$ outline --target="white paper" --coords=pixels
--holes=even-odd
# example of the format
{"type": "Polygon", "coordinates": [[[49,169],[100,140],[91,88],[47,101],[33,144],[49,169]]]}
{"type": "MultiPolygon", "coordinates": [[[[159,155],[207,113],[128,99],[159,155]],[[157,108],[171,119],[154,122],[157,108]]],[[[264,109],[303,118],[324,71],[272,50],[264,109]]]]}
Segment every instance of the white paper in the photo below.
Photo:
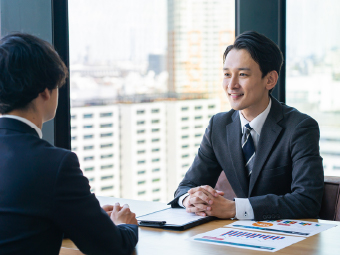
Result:
{"type": "Polygon", "coordinates": [[[261,233],[252,231],[244,231],[239,229],[227,228],[220,228],[204,233],[197,235],[188,239],[194,241],[234,247],[255,250],[273,252],[277,251],[288,246],[305,239],[302,237],[298,237],[278,235],[265,233],[261,233]]]}
{"type": "Polygon", "coordinates": [[[333,227],[338,225],[332,224],[326,224],[315,222],[285,219],[283,220],[255,221],[236,221],[231,224],[224,226],[229,227],[237,228],[246,229],[250,231],[266,231],[264,232],[283,234],[298,236],[308,237],[319,233],[333,227]]]}
{"type": "Polygon", "coordinates": [[[196,214],[194,213],[189,213],[183,208],[170,208],[168,209],[148,214],[143,216],[137,217],[138,222],[139,221],[166,221],[166,225],[184,225],[191,222],[198,220],[206,217],[194,215],[196,214]]]}

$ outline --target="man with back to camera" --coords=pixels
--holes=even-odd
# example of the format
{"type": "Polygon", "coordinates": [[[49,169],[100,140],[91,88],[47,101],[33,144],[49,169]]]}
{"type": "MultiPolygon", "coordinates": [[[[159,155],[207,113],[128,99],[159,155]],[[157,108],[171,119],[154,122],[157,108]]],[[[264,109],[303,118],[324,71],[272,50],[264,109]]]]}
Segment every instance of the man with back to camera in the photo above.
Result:
{"type": "Polygon", "coordinates": [[[44,122],[54,118],[58,100],[58,89],[64,84],[68,73],[66,66],[50,44],[34,36],[28,34],[16,33],[4,37],[0,41],[0,115],[0,254],[59,254],[64,232],[84,254],[131,254],[138,240],[138,229],[135,214],[130,211],[128,205],[121,206],[117,203],[113,206],[108,205],[101,208],[97,199],[90,191],[88,179],[82,175],[76,155],[68,150],[57,148],[42,139],[41,127],[44,122]]]}
{"type": "Polygon", "coordinates": [[[295,109],[277,101],[270,93],[276,85],[283,60],[282,54],[276,44],[266,37],[256,32],[250,31],[242,34],[237,37],[233,45],[228,46],[223,57],[224,65],[223,70],[224,74],[223,87],[229,100],[232,110],[216,114],[212,117],[206,130],[194,161],[175,193],[175,199],[169,203],[174,207],[184,206],[188,212],[192,212],[202,216],[215,216],[219,218],[230,218],[264,220],[272,220],[286,218],[317,218],[320,210],[323,191],[323,184],[324,180],[322,162],[319,152],[319,130],[317,122],[309,116],[295,109]],[[223,192],[214,189],[221,171],[225,172],[227,178],[236,195],[235,202],[222,197],[223,192]]]}

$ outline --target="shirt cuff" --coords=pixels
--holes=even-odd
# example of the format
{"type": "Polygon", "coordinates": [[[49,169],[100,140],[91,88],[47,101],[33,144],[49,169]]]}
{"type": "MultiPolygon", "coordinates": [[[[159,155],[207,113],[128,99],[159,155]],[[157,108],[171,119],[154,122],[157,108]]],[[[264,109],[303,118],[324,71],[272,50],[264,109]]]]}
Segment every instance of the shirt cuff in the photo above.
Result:
{"type": "Polygon", "coordinates": [[[254,212],[252,207],[250,203],[248,198],[235,198],[236,211],[236,215],[235,217],[240,220],[250,220],[254,219],[254,212]]]}
{"type": "Polygon", "coordinates": [[[178,200],[178,205],[181,207],[185,208],[184,204],[183,206],[183,201],[188,195],[189,197],[189,193],[185,193],[185,194],[181,196],[178,200]]]}

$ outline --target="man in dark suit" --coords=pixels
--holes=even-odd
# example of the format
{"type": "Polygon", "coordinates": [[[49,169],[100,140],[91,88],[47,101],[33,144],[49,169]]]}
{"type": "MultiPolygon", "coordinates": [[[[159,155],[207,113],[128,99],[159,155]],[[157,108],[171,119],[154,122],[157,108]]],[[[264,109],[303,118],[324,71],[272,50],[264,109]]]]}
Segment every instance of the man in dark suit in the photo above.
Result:
{"type": "Polygon", "coordinates": [[[236,38],[234,44],[228,47],[224,54],[224,75],[223,86],[232,108],[229,112],[218,113],[212,117],[202,140],[197,156],[175,193],[175,199],[169,203],[174,207],[184,206],[188,212],[194,212],[199,215],[209,215],[221,218],[230,218],[264,220],[287,218],[316,218],[320,210],[323,188],[323,174],[322,159],[319,154],[319,130],[317,122],[309,116],[278,101],[269,94],[276,85],[283,59],[281,51],[271,40],[264,36],[255,32],[245,32],[236,38]],[[234,202],[223,197],[223,192],[213,189],[222,170],[227,178],[237,197],[234,202]]]}
{"type": "Polygon", "coordinates": [[[67,70],[63,62],[50,44],[36,37],[26,34],[19,33],[6,36],[0,40],[0,111],[1,115],[0,120],[0,254],[58,254],[62,243],[63,233],[71,239],[81,251],[87,254],[131,254],[138,240],[138,229],[135,214],[130,211],[127,204],[121,207],[118,203],[113,206],[108,205],[101,208],[95,196],[91,194],[88,179],[82,175],[76,155],[68,150],[57,148],[42,139],[41,127],[43,123],[53,118],[57,107],[58,97],[58,89],[64,84],[67,74],[67,70]]]}

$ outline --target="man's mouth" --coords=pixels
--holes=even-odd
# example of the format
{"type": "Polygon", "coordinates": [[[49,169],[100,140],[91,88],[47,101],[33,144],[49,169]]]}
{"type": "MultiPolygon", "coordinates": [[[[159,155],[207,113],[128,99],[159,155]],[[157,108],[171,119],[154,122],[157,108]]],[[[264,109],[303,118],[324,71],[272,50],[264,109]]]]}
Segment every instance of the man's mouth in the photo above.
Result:
{"type": "Polygon", "coordinates": [[[243,93],[228,93],[229,95],[230,96],[234,99],[236,99],[244,95],[243,93]]]}

